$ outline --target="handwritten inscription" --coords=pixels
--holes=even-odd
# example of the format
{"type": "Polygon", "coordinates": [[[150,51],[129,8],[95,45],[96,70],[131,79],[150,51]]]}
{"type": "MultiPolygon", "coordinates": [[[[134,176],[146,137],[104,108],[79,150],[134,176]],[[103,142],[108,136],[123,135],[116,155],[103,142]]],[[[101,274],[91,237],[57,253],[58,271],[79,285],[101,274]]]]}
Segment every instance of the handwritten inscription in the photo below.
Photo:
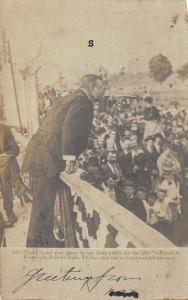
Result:
{"type": "Polygon", "coordinates": [[[131,280],[141,280],[141,277],[128,277],[130,276],[112,274],[112,271],[115,271],[115,267],[113,266],[109,268],[101,274],[93,275],[91,274],[87,275],[83,275],[84,271],[84,270],[77,269],[77,268],[73,266],[62,274],[49,274],[45,271],[44,267],[34,269],[27,272],[24,277],[23,282],[18,284],[18,286],[11,292],[15,293],[22,289],[27,285],[32,284],[30,283],[34,281],[37,282],[57,282],[66,283],[71,282],[73,283],[75,281],[80,282],[80,290],[86,289],[87,292],[91,292],[105,280],[112,284],[126,281],[131,280]]]}

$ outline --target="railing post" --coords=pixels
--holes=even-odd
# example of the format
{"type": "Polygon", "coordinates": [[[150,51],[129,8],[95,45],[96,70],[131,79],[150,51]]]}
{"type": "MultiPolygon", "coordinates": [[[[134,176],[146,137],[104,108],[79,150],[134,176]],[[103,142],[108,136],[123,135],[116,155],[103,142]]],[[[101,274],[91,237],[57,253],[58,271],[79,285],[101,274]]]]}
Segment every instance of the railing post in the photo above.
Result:
{"type": "Polygon", "coordinates": [[[72,197],[70,188],[64,183],[62,184],[61,193],[61,198],[60,198],[62,202],[62,211],[64,227],[64,231],[65,247],[68,248],[78,248],[78,244],[76,236],[75,223],[75,218],[73,210],[73,199],[72,197]]]}

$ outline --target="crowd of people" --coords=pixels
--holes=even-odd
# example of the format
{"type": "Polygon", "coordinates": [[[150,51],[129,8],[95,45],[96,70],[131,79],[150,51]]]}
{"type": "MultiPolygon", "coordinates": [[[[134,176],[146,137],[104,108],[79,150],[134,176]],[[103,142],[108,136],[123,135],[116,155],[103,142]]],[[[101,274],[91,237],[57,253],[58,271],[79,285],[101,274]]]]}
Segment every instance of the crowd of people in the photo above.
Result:
{"type": "MultiPolygon", "coordinates": [[[[145,97],[131,97],[127,96],[121,97],[105,96],[102,100],[95,102],[93,114],[93,124],[91,129],[87,149],[77,158],[77,166],[81,170],[80,175],[81,179],[86,181],[109,196],[114,201],[134,214],[143,221],[164,235],[175,243],[184,244],[188,229],[188,202],[187,198],[188,186],[188,113],[177,102],[164,104],[154,101],[152,95],[146,94],[145,97]]],[[[18,165],[14,157],[14,162],[1,176],[2,194],[6,190],[3,205],[8,218],[7,227],[12,226],[17,220],[13,210],[12,186],[17,191],[18,197],[26,202],[30,201],[29,193],[19,174],[18,165]],[[4,174],[13,174],[10,182],[4,180],[4,174]],[[24,188],[18,190],[20,186],[24,188]],[[6,192],[9,187],[10,192],[6,192]]],[[[47,87],[46,92],[39,94],[41,103],[40,112],[41,121],[59,96],[53,88],[47,87]]],[[[7,142],[9,137],[11,149],[7,148],[1,150],[2,153],[6,153],[13,148],[17,147],[13,137],[7,127],[1,126],[1,132],[8,131],[7,142]]],[[[17,157],[17,152],[12,156],[17,157]]]]}
{"type": "Polygon", "coordinates": [[[139,218],[175,242],[176,238],[176,225],[179,220],[188,217],[187,210],[188,174],[188,115],[184,109],[179,107],[177,103],[173,103],[167,106],[163,105],[154,105],[152,96],[148,95],[142,100],[138,99],[133,101],[125,97],[118,100],[111,97],[106,97],[105,101],[95,104],[93,127],[91,132],[87,150],[78,159],[78,167],[82,169],[81,179],[85,180],[107,194],[116,202],[133,213],[139,218]]]}

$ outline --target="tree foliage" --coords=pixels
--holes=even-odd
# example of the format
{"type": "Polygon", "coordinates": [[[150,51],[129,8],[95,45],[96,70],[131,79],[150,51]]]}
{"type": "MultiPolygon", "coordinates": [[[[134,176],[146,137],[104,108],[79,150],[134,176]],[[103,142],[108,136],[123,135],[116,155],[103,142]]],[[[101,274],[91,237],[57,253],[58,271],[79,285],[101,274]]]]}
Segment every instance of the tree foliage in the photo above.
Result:
{"type": "Polygon", "coordinates": [[[152,78],[156,81],[161,83],[167,79],[172,73],[172,68],[171,64],[167,58],[161,54],[160,54],[156,56],[155,56],[150,60],[149,65],[149,69],[151,78],[152,78]]]}
{"type": "Polygon", "coordinates": [[[188,79],[188,63],[184,64],[181,68],[181,69],[178,70],[177,73],[178,73],[178,77],[183,81],[187,79],[188,79]]]}

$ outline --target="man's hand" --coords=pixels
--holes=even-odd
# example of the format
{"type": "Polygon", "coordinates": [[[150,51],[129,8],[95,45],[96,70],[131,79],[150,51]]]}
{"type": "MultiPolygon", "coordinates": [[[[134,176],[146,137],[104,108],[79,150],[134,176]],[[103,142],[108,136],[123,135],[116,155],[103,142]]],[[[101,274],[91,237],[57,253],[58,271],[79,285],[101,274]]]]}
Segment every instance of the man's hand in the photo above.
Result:
{"type": "Polygon", "coordinates": [[[152,172],[152,176],[157,176],[158,174],[158,170],[157,169],[153,169],[152,172]]]}
{"type": "Polygon", "coordinates": [[[75,173],[76,171],[76,162],[72,160],[67,160],[66,163],[65,172],[68,174],[75,173]]]}
{"type": "Polygon", "coordinates": [[[4,152],[0,154],[0,157],[9,156],[13,156],[7,153],[8,152],[4,152]]]}

